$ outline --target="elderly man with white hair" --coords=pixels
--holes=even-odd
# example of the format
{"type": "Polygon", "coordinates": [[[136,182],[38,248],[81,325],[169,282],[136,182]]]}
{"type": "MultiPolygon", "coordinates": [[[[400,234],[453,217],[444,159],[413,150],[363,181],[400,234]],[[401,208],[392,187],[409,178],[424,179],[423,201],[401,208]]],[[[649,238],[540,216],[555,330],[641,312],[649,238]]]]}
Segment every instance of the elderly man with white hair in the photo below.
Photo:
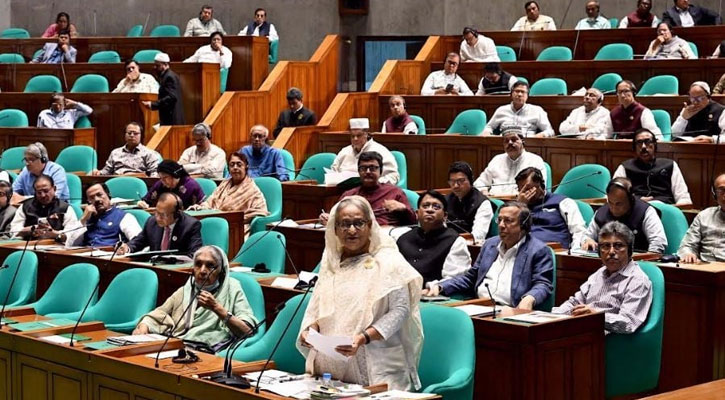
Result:
{"type": "Polygon", "coordinates": [[[685,140],[692,140],[696,142],[711,143],[725,143],[725,135],[721,135],[725,127],[725,113],[723,113],[725,106],[711,99],[711,91],[708,83],[701,81],[697,81],[691,84],[688,94],[689,96],[689,102],[685,103],[683,108],[671,128],[672,134],[685,140]]]}
{"type": "Polygon", "coordinates": [[[604,96],[602,92],[595,88],[589,88],[585,93],[583,100],[583,105],[573,110],[564,122],[562,122],[559,128],[560,134],[570,136],[578,137],[582,139],[606,139],[611,137],[613,133],[613,129],[609,110],[602,106],[604,96]]]}
{"type": "Polygon", "coordinates": [[[206,178],[223,178],[224,169],[226,164],[226,154],[223,149],[211,143],[211,139],[212,135],[210,126],[205,123],[198,123],[192,128],[191,135],[195,145],[185,149],[180,158],[179,162],[190,175],[199,174],[206,178]]]}
{"type": "MultiPolygon", "coordinates": [[[[248,165],[248,175],[253,178],[264,176],[269,176],[274,177],[281,181],[288,181],[290,172],[284,161],[282,154],[278,149],[271,147],[268,143],[269,132],[268,128],[263,125],[255,125],[250,130],[250,144],[243,147],[238,151],[247,157],[248,165]]],[[[301,173],[300,176],[305,177],[301,173]]]]}
{"type": "Polygon", "coordinates": [[[154,58],[154,71],[156,72],[160,87],[157,101],[142,101],[142,105],[150,109],[159,111],[159,121],[160,125],[183,125],[185,124],[181,85],[179,76],[170,69],[170,58],[168,54],[164,53],[158,53],[154,58]]]}
{"type": "Polygon", "coordinates": [[[369,152],[373,151],[379,153],[383,159],[383,169],[379,179],[379,183],[388,183],[394,185],[400,180],[400,176],[398,172],[398,166],[392,153],[384,146],[374,141],[373,137],[369,131],[369,122],[368,118],[353,118],[349,120],[351,145],[344,147],[337,155],[331,167],[332,170],[336,172],[349,171],[358,172],[358,156],[363,152],[369,152]]]}

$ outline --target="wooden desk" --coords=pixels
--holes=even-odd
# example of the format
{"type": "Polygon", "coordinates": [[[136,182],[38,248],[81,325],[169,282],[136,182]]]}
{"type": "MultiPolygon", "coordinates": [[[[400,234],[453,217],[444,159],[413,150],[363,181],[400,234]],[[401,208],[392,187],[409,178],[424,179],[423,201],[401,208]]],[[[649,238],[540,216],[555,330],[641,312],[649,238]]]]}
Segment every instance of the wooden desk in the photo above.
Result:
{"type": "Polygon", "coordinates": [[[688,400],[692,399],[705,400],[722,400],[725,396],[725,379],[714,381],[669,392],[647,397],[642,400],[688,400]]]}
{"type": "Polygon", "coordinates": [[[283,216],[297,220],[318,218],[322,210],[329,212],[344,191],[336,186],[319,185],[316,181],[306,180],[304,181],[298,181],[282,182],[283,200],[283,216]]]}
{"type": "MultiPolygon", "coordinates": [[[[306,271],[312,271],[321,259],[325,244],[324,234],[325,236],[325,229],[314,229],[303,227],[296,227],[278,226],[275,230],[285,235],[287,245],[287,249],[291,257],[294,261],[298,269],[306,271]]],[[[289,274],[294,273],[294,270],[287,259],[285,272],[289,274]]],[[[295,221],[300,224],[316,223],[318,219],[312,219],[308,220],[295,221]]],[[[275,224],[270,224],[266,227],[269,229],[275,224]]]]}
{"type": "Polygon", "coordinates": [[[42,142],[47,148],[50,159],[55,159],[62,149],[74,145],[84,145],[96,148],[96,128],[64,129],[53,129],[29,127],[23,128],[10,128],[2,127],[0,130],[0,148],[7,149],[11,147],[24,146],[37,142],[42,142]]]}

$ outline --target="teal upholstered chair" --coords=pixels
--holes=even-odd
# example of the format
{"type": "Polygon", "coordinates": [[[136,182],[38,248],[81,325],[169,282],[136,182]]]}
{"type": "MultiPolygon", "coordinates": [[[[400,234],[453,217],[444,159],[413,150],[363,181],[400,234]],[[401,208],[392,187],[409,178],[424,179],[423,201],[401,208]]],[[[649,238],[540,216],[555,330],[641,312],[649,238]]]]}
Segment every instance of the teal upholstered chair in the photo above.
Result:
{"type": "Polygon", "coordinates": [[[410,115],[411,119],[415,122],[418,128],[418,135],[425,135],[426,133],[426,128],[424,120],[420,116],[414,115],[410,115]]]}
{"type": "Polygon", "coordinates": [[[201,236],[203,245],[214,245],[221,248],[225,254],[228,253],[229,245],[229,224],[226,219],[219,217],[208,217],[201,219],[201,236]]]}
{"type": "MultiPolygon", "coordinates": [[[[25,306],[34,308],[36,314],[43,315],[54,313],[65,313],[80,312],[84,307],[99,281],[100,277],[98,269],[95,265],[86,263],[76,263],[68,266],[61,270],[41,298],[37,301],[25,306]]],[[[95,304],[98,298],[98,291],[94,292],[90,305],[95,304]]]]}
{"type": "Polygon", "coordinates": [[[528,79],[522,76],[516,76],[517,81],[523,82],[530,86],[528,79]]]}
{"type": "Polygon", "coordinates": [[[197,177],[199,178],[194,178],[197,183],[199,184],[203,191],[205,196],[207,197],[211,195],[217,187],[217,185],[215,181],[211,179],[207,178],[197,177]]]}
{"type": "MultiPolygon", "coordinates": [[[[80,200],[77,201],[71,201],[70,200],[69,205],[73,210],[75,214],[79,219],[83,212],[80,206],[80,200]]],[[[70,191],[71,196],[73,196],[74,191],[70,191]]],[[[71,175],[73,174],[68,174],[71,175]]]]}
{"type": "Polygon", "coordinates": [[[141,23],[130,28],[126,35],[128,37],[138,37],[142,36],[144,27],[141,23]]]}
{"type": "Polygon", "coordinates": [[[679,82],[677,77],[673,75],[660,75],[649,78],[642,86],[636,95],[642,96],[659,95],[678,95],[679,82]]]}
{"type": "Polygon", "coordinates": [[[598,198],[602,197],[602,193],[606,192],[606,187],[611,179],[611,172],[605,167],[598,164],[583,164],[574,167],[567,172],[554,192],[568,197],[574,199],[598,198]],[[574,181],[576,179],[587,175],[591,176],[574,181]]]}
{"type": "Polygon", "coordinates": [[[498,221],[499,211],[501,207],[504,203],[502,200],[494,198],[489,198],[489,200],[492,204],[494,211],[491,221],[488,234],[487,232],[487,238],[490,237],[497,236],[499,232],[498,227],[498,221]]]}
{"type": "Polygon", "coordinates": [[[162,51],[154,49],[146,49],[138,51],[134,54],[133,59],[139,63],[153,63],[156,55],[162,51]]]}
{"type": "Polygon", "coordinates": [[[224,93],[226,90],[227,86],[229,69],[227,68],[221,68],[220,71],[220,93],[224,93]]]}
{"type": "Polygon", "coordinates": [[[600,48],[596,55],[595,54],[594,60],[633,60],[634,51],[631,45],[624,43],[610,43],[600,48]]]}
{"type": "Polygon", "coordinates": [[[390,151],[394,157],[398,167],[398,171],[400,178],[397,184],[398,187],[403,188],[407,188],[407,160],[405,154],[399,151],[390,151]]]}
{"type": "Polygon", "coordinates": [[[690,41],[688,41],[688,43],[692,51],[696,58],[699,58],[699,53],[698,48],[696,44],[690,41]]]}
{"type": "Polygon", "coordinates": [[[549,192],[553,184],[552,181],[553,179],[552,174],[552,170],[550,165],[548,162],[544,162],[545,167],[546,171],[546,177],[545,175],[546,182],[545,187],[549,192]]]}
{"type": "Polygon", "coordinates": [[[496,47],[497,53],[501,62],[513,62],[517,61],[517,57],[516,53],[513,48],[507,46],[497,45],[496,47]]]}
{"type": "Polygon", "coordinates": [[[304,163],[301,170],[297,175],[295,180],[305,180],[312,179],[317,180],[318,184],[323,184],[325,181],[325,175],[324,168],[330,168],[334,161],[336,156],[334,153],[318,153],[309,157],[304,163]]]}
{"type": "Polygon", "coordinates": [[[79,118],[74,125],[74,128],[91,128],[92,126],[90,119],[86,116],[82,116],[84,117],[79,118]]]}
{"type": "Polygon", "coordinates": [[[279,46],[278,40],[274,40],[269,42],[269,48],[268,63],[271,64],[275,64],[278,62],[279,54],[278,46],[279,46]]]}
{"type": "Polygon", "coordinates": [[[285,269],[285,253],[286,239],[284,235],[278,232],[273,232],[264,231],[257,232],[249,236],[244,242],[240,250],[233,260],[234,262],[238,262],[247,267],[253,267],[260,263],[264,263],[267,268],[273,273],[284,273],[285,269]]]}
{"type": "Polygon", "coordinates": [[[0,63],[25,63],[25,60],[21,54],[13,53],[2,53],[4,54],[0,54],[0,63]]]}
{"type": "Polygon", "coordinates": [[[604,94],[609,94],[616,93],[616,84],[622,80],[622,78],[619,74],[615,73],[605,73],[596,78],[594,82],[592,83],[592,87],[598,89],[604,94]]]}
{"type": "Polygon", "coordinates": [[[149,35],[151,37],[180,37],[181,35],[180,29],[174,25],[158,25],[152,29],[149,35]]]}
{"type": "Polygon", "coordinates": [[[7,297],[7,307],[24,305],[35,300],[37,280],[38,262],[36,254],[31,251],[26,251],[24,255],[22,251],[15,251],[7,256],[2,265],[8,265],[8,268],[0,269],[0,308],[7,297]],[[12,289],[10,286],[13,277],[19,268],[12,289]]]}
{"type": "Polygon", "coordinates": [[[566,82],[562,79],[558,78],[544,78],[537,81],[531,86],[529,91],[529,95],[533,96],[548,95],[567,95],[568,91],[566,82]]]}
{"type": "Polygon", "coordinates": [[[14,28],[10,27],[12,28],[7,28],[0,32],[0,39],[23,39],[30,38],[30,34],[26,29],[20,28],[14,28]]]}
{"type": "Polygon", "coordinates": [[[63,92],[61,82],[56,76],[52,75],[36,75],[30,79],[27,83],[23,92],[30,93],[55,92],[63,92]]]}
{"type": "Polygon", "coordinates": [[[88,63],[120,63],[121,61],[120,55],[115,51],[109,50],[107,51],[100,51],[93,54],[88,58],[88,63]]]}
{"type": "Polygon", "coordinates": [[[96,74],[86,74],[77,78],[70,91],[72,93],[108,93],[110,90],[108,80],[104,76],[96,74]]]}
{"type": "Polygon", "coordinates": [[[671,131],[671,119],[670,114],[665,110],[659,109],[655,109],[650,111],[652,111],[656,124],[661,131],[663,135],[663,141],[671,141],[672,132],[671,131]]]}
{"type": "Polygon", "coordinates": [[[572,52],[568,47],[560,46],[552,46],[542,50],[537,57],[536,61],[571,61],[573,57],[572,52]]]}
{"type": "Polygon", "coordinates": [[[294,159],[291,153],[284,149],[279,149],[279,153],[280,152],[284,161],[285,166],[287,169],[287,173],[290,180],[295,180],[295,164],[294,159]]]}
{"type": "Polygon", "coordinates": [[[112,178],[106,181],[108,187],[112,197],[116,198],[120,198],[138,200],[145,196],[148,190],[145,182],[139,178],[127,176],[121,176],[112,178]]]}
{"type": "Polygon", "coordinates": [[[233,355],[234,360],[247,361],[265,360],[269,357],[276,343],[280,342],[279,347],[272,357],[277,369],[288,372],[298,374],[303,373],[305,369],[305,359],[296,348],[296,341],[309,299],[309,295],[302,301],[304,295],[300,294],[287,301],[285,306],[277,316],[264,336],[254,344],[237,350],[233,355]],[[283,335],[286,327],[291,320],[289,327],[283,335]],[[300,308],[293,317],[298,306],[300,308]]]}
{"type": "Polygon", "coordinates": [[[609,18],[610,28],[613,29],[618,28],[619,23],[619,19],[617,18],[609,18]]]}
{"type": "Polygon", "coordinates": [[[594,211],[591,205],[581,200],[574,200],[576,203],[584,221],[586,226],[589,225],[594,215],[594,211]]]}
{"type": "Polygon", "coordinates": [[[97,164],[97,155],[96,151],[93,147],[81,145],[75,145],[62,149],[55,161],[56,163],[60,165],[68,172],[82,172],[86,174],[90,174],[92,170],[96,168],[97,164]]]}
{"type": "Polygon", "coordinates": [[[4,170],[20,170],[25,166],[23,160],[26,147],[24,146],[19,146],[17,147],[12,147],[7,149],[2,152],[2,156],[0,158],[0,167],[4,170]]]}
{"type": "Polygon", "coordinates": [[[480,135],[483,131],[487,122],[487,117],[485,111],[478,109],[468,109],[470,110],[465,110],[458,114],[451,125],[445,133],[453,133],[467,135],[474,135],[472,136],[480,135]]]}
{"type": "MultiPolygon", "coordinates": [[[[109,330],[127,333],[132,332],[141,317],[153,309],[156,304],[158,285],[157,274],[151,270],[143,268],[132,268],[119,273],[111,282],[96,304],[88,308],[82,319],[83,322],[94,321],[102,321],[109,330]]],[[[50,318],[64,318],[76,320],[80,317],[80,312],[73,313],[52,313],[46,316],[50,318]]]]}
{"type": "Polygon", "coordinates": [[[124,211],[134,216],[141,227],[143,227],[148,219],[151,215],[150,213],[144,210],[140,209],[128,209],[124,211]]]}
{"type": "Polygon", "coordinates": [[[4,109],[0,111],[0,127],[28,127],[29,125],[27,114],[23,111],[18,109],[4,109]]]}
{"type": "MultiPolygon", "coordinates": [[[[260,285],[256,278],[249,274],[237,272],[231,272],[231,277],[237,280],[240,284],[247,300],[258,323],[264,320],[266,315],[264,299],[263,293],[260,285]]],[[[256,333],[244,341],[241,347],[247,347],[255,343],[261,339],[266,332],[266,324],[262,324],[258,328],[256,333]]]]}
{"type": "MultiPolygon", "coordinates": [[[[80,207],[82,196],[82,186],[80,177],[73,173],[67,173],[66,176],[67,183],[69,190],[70,200],[67,202],[71,205],[75,205],[80,207]]],[[[81,214],[76,213],[76,217],[80,218],[81,214]]]]}
{"type": "Polygon", "coordinates": [[[416,192],[412,190],[407,189],[403,189],[404,192],[411,207],[414,211],[417,210],[417,206],[420,195],[416,192]]]}
{"type": "Polygon", "coordinates": [[[269,177],[258,177],[253,179],[264,196],[266,202],[269,215],[264,217],[258,216],[253,218],[250,224],[250,233],[260,232],[266,230],[266,224],[279,221],[282,217],[282,189],[281,182],[275,178],[269,177]]]}
{"type": "Polygon", "coordinates": [[[638,393],[654,389],[658,384],[661,359],[663,327],[665,303],[665,286],[662,271],[654,264],[647,262],[639,262],[640,266],[652,283],[652,303],[646,321],[633,334],[619,334],[611,333],[605,338],[606,398],[638,393]]]}
{"type": "Polygon", "coordinates": [[[689,227],[687,220],[683,212],[678,207],[658,201],[652,201],[648,203],[651,205],[657,210],[663,225],[668,244],[665,250],[665,254],[674,254],[678,251],[680,244],[686,233],[689,227]]]}
{"type": "Polygon", "coordinates": [[[430,393],[439,395],[446,399],[469,400],[473,398],[474,375],[476,354],[474,328],[471,318],[464,312],[454,308],[436,305],[421,308],[421,316],[425,338],[419,366],[419,374],[424,393],[430,393]]]}

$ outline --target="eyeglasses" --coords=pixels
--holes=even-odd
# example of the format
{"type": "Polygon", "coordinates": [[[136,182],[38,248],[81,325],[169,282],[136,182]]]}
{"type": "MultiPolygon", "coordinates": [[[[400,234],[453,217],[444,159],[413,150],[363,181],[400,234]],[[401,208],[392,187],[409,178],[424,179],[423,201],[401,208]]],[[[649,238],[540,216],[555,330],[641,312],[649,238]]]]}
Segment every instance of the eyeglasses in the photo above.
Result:
{"type": "MultiPolygon", "coordinates": [[[[720,196],[724,196],[725,194],[725,188],[721,187],[719,188],[717,188],[714,190],[717,195],[720,196]]],[[[2,196],[1,192],[0,195],[1,196],[2,196]]]]}
{"type": "Polygon", "coordinates": [[[620,95],[631,93],[632,93],[632,90],[630,89],[624,89],[620,90],[617,90],[617,94],[620,95]]]}
{"type": "Polygon", "coordinates": [[[617,251],[621,251],[627,248],[626,244],[622,242],[617,242],[615,243],[603,243],[599,244],[599,248],[603,251],[608,251],[612,249],[613,248],[617,251]]]}
{"type": "Polygon", "coordinates": [[[432,208],[434,210],[438,211],[443,209],[443,205],[439,203],[431,202],[425,202],[427,203],[422,203],[419,208],[426,209],[432,208]]]}
{"type": "Polygon", "coordinates": [[[690,101],[693,102],[698,103],[706,99],[706,96],[689,96],[690,101]]]}
{"type": "Polygon", "coordinates": [[[163,218],[169,218],[173,216],[174,214],[174,212],[169,213],[161,212],[157,210],[154,212],[155,216],[163,218]]]}
{"type": "Polygon", "coordinates": [[[467,179],[465,178],[459,178],[461,179],[456,179],[454,180],[450,179],[447,181],[450,187],[451,186],[460,186],[464,185],[467,181],[467,179]]]}
{"type": "Polygon", "coordinates": [[[361,230],[362,228],[366,226],[369,221],[362,219],[351,220],[345,220],[338,222],[334,225],[338,228],[345,230],[349,230],[351,228],[349,227],[354,227],[356,231],[357,230],[361,230]]]}
{"type": "Polygon", "coordinates": [[[23,163],[28,164],[32,163],[40,159],[36,158],[33,158],[25,157],[22,159],[23,163]]]}
{"type": "Polygon", "coordinates": [[[244,166],[244,163],[240,161],[236,161],[238,162],[229,162],[228,164],[230,168],[236,167],[240,167],[240,168],[244,166]]]}
{"type": "Polygon", "coordinates": [[[649,146],[654,144],[654,140],[652,139],[644,139],[640,140],[636,140],[635,143],[636,146],[643,146],[641,145],[649,146]]]}
{"type": "Polygon", "coordinates": [[[358,166],[358,171],[361,172],[374,172],[379,170],[380,168],[379,166],[375,165],[361,165],[363,166],[358,166]]]}

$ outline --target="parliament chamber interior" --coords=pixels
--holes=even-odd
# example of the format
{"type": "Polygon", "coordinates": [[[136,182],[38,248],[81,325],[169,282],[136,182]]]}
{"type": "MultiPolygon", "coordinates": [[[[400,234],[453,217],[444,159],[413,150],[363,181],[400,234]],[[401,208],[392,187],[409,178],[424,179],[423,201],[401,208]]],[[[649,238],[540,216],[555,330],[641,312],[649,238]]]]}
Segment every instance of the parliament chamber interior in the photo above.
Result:
{"type": "Polygon", "coordinates": [[[377,399],[721,399],[725,388],[725,60],[722,0],[563,0],[540,1],[398,0],[220,0],[207,2],[107,0],[0,0],[0,299],[0,399],[377,399]]]}

